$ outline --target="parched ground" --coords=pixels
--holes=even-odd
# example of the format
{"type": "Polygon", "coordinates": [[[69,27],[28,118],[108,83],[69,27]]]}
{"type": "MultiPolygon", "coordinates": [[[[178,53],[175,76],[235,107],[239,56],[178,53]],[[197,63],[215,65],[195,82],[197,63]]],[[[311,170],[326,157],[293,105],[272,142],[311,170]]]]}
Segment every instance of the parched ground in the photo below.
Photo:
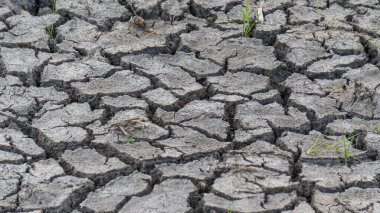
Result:
{"type": "Polygon", "coordinates": [[[173,213],[190,212],[285,213],[380,213],[380,56],[380,0],[278,0],[252,1],[251,10],[256,11],[261,5],[266,20],[256,26],[250,39],[241,37],[241,22],[242,0],[133,0],[133,7],[121,0],[57,0],[56,13],[50,11],[48,0],[0,0],[0,21],[0,212],[74,212],[173,213]],[[342,163],[342,136],[355,134],[347,168],[342,163]]]}

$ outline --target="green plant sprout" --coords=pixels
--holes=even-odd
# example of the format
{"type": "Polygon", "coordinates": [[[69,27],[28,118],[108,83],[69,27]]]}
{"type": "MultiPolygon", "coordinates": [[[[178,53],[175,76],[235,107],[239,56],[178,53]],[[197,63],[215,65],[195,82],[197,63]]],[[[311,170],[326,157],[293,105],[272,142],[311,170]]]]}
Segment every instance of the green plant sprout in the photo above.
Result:
{"type": "Polygon", "coordinates": [[[306,154],[312,156],[313,156],[317,155],[322,148],[329,149],[335,149],[335,144],[322,144],[321,141],[320,135],[318,135],[313,144],[307,149],[306,154]]]}
{"type": "Polygon", "coordinates": [[[326,29],[330,29],[332,25],[332,22],[329,20],[330,21],[326,21],[324,24],[324,25],[326,29]]]}
{"type": "Polygon", "coordinates": [[[117,143],[122,144],[132,144],[137,141],[136,140],[136,139],[138,132],[134,132],[130,134],[126,133],[123,129],[124,134],[127,136],[126,140],[118,140],[117,143]]]}
{"type": "Polygon", "coordinates": [[[319,136],[318,134],[318,136],[312,145],[312,146],[307,149],[307,155],[312,155],[310,156],[316,155],[319,150],[320,150],[321,146],[320,134],[319,136]]]}
{"type": "MultiPolygon", "coordinates": [[[[339,144],[343,145],[343,150],[342,150],[337,146],[336,145],[336,150],[341,154],[343,155],[344,166],[348,167],[348,160],[351,158],[355,160],[360,161],[360,160],[353,156],[350,151],[351,150],[353,141],[360,135],[358,134],[350,134],[347,136],[342,136],[338,141],[338,146],[339,144]]],[[[339,164],[341,163],[338,160],[339,164]]]]}
{"type": "Polygon", "coordinates": [[[51,5],[51,9],[52,13],[55,13],[56,11],[56,6],[57,0],[50,0],[51,5]]]}
{"type": "Polygon", "coordinates": [[[46,26],[46,31],[50,38],[50,39],[54,39],[55,36],[53,35],[55,34],[54,30],[55,32],[54,27],[53,25],[48,25],[50,26],[46,26]]]}
{"type": "Polygon", "coordinates": [[[135,142],[138,134],[139,134],[143,126],[139,126],[141,125],[139,118],[127,118],[129,119],[119,120],[121,121],[112,122],[109,126],[110,130],[115,130],[119,132],[123,136],[123,140],[118,139],[117,143],[123,144],[127,143],[131,144],[135,142]]]}
{"type": "Polygon", "coordinates": [[[245,0],[244,3],[244,7],[242,11],[242,22],[243,20],[242,27],[242,36],[245,37],[249,37],[255,25],[255,20],[251,17],[250,8],[249,10],[250,0],[245,0]]]}
{"type": "Polygon", "coordinates": [[[43,21],[45,26],[45,30],[47,34],[48,34],[50,39],[54,39],[55,37],[55,29],[53,25],[48,25],[46,21],[45,20],[44,18],[43,21]]]}
{"type": "MultiPolygon", "coordinates": [[[[360,162],[360,160],[353,156],[351,152],[352,145],[355,138],[356,138],[360,135],[358,134],[352,134],[352,133],[347,136],[343,136],[339,138],[339,139],[336,143],[332,144],[322,144],[321,141],[320,135],[316,138],[313,144],[307,149],[306,154],[312,156],[313,156],[317,155],[322,148],[324,148],[330,150],[334,150],[338,153],[342,155],[343,161],[345,166],[348,166],[348,162],[350,158],[351,158],[360,162]]],[[[337,162],[339,165],[341,162],[338,157],[337,162]]]]}
{"type": "Polygon", "coordinates": [[[227,213],[232,213],[232,209],[233,208],[229,207],[227,213]]]}

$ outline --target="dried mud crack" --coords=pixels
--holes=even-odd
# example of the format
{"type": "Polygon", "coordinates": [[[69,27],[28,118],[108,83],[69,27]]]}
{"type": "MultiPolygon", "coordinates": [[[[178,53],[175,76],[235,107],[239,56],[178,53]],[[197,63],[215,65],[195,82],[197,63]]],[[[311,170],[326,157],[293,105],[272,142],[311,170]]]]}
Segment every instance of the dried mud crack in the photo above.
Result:
{"type": "Polygon", "coordinates": [[[155,213],[275,213],[279,212],[296,213],[380,212],[380,0],[271,0],[251,1],[251,11],[263,10],[264,22],[257,23],[250,37],[241,37],[241,13],[245,2],[241,0],[83,0],[0,0],[0,212],[92,213],[96,212],[155,213]]]}

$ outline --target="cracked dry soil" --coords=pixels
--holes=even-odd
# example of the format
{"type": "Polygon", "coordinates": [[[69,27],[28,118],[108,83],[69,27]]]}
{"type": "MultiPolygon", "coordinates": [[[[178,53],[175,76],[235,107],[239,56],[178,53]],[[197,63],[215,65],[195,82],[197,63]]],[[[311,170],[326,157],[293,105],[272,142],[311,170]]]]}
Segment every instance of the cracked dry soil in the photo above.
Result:
{"type": "MultiPolygon", "coordinates": [[[[240,28],[243,0],[135,0],[132,7],[122,0],[57,0],[56,13],[51,13],[48,0],[0,0],[0,212],[56,212],[195,213],[199,212],[216,213],[231,212],[238,213],[380,213],[380,126],[380,0],[298,0],[262,0],[265,21],[256,25],[251,38],[242,38],[240,28]],[[351,132],[360,132],[350,152],[360,162],[351,158],[347,167],[337,164],[342,155],[333,149],[311,155],[308,150],[317,140],[324,144],[332,144],[351,132]],[[55,28],[52,35],[47,34],[46,27],[55,28]],[[136,22],[136,14],[145,20],[136,22]]],[[[256,11],[260,2],[252,1],[251,9],[256,11]]]]}

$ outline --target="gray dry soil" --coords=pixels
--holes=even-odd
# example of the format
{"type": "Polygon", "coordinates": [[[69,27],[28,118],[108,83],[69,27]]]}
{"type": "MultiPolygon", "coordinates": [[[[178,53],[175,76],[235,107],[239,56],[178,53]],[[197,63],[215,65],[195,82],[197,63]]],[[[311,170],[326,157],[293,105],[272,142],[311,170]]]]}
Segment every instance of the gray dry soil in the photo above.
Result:
{"type": "MultiPolygon", "coordinates": [[[[380,119],[380,0],[266,0],[261,3],[266,20],[256,25],[251,38],[242,38],[240,29],[242,0],[134,0],[133,8],[123,0],[57,0],[56,13],[50,13],[49,0],[0,0],[0,212],[52,212],[195,213],[199,212],[218,213],[277,213],[380,213],[380,133],[376,129],[380,119]],[[350,153],[361,162],[350,159],[348,168],[337,164],[342,155],[337,150],[325,148],[352,132],[359,134],[350,153]],[[324,145],[312,155],[306,152],[317,140],[324,145]],[[54,39],[45,32],[47,27],[54,28],[54,39]],[[147,22],[136,22],[136,14],[147,22]]],[[[260,4],[252,1],[251,10],[256,11],[260,4]]]]}

